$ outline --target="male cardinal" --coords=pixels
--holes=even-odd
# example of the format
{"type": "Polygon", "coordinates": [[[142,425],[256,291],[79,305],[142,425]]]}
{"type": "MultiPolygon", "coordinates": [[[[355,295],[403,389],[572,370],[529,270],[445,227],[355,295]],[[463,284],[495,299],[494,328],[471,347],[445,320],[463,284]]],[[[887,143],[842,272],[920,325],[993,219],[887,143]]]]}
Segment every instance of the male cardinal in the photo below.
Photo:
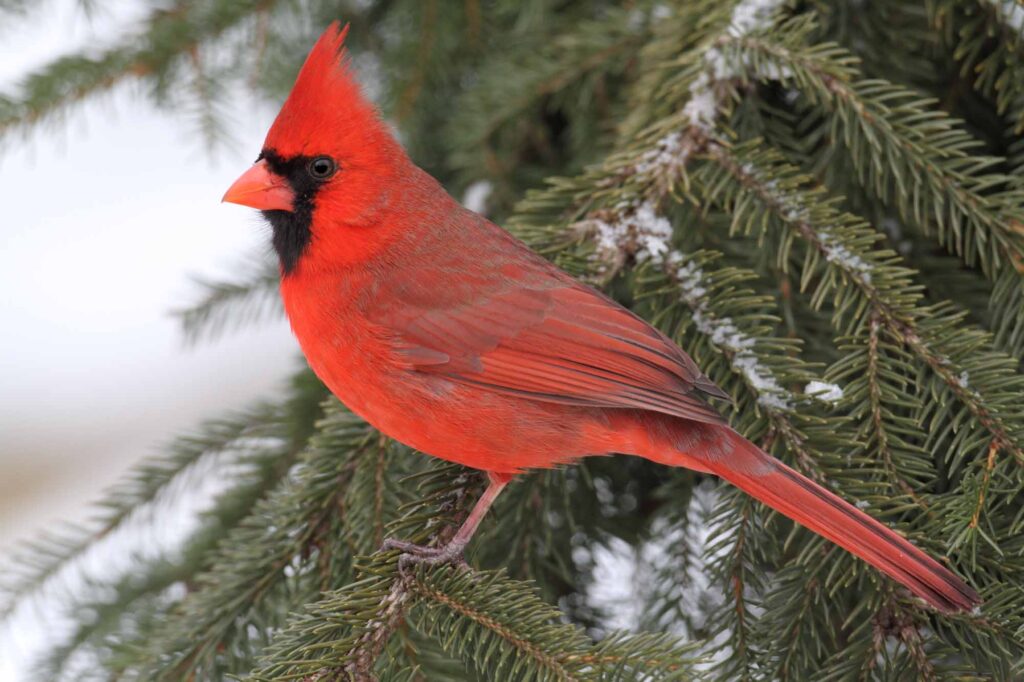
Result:
{"type": "Polygon", "coordinates": [[[309,55],[288,98],[268,134],[257,162],[230,187],[223,200],[259,209],[272,227],[272,242],[280,260],[281,294],[290,323],[311,367],[338,398],[382,432],[423,452],[488,472],[491,483],[450,544],[438,550],[395,541],[388,544],[431,564],[458,558],[493,501],[513,476],[530,469],[551,467],[591,455],[627,453],[720,476],[775,509],[872,564],[942,612],[971,609],[980,599],[962,580],[893,531],[769,455],[731,429],[707,399],[728,397],[666,336],[629,311],[553,266],[500,228],[456,202],[434,179],[412,163],[358,86],[348,68],[343,49],[345,32],[335,23],[324,33],[309,55]]]}

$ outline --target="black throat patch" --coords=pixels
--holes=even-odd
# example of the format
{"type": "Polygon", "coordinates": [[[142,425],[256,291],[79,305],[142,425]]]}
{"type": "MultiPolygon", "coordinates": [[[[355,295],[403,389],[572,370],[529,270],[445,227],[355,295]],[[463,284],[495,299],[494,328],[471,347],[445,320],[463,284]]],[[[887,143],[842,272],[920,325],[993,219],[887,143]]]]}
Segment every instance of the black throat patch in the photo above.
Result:
{"type": "Polygon", "coordinates": [[[295,198],[292,211],[278,210],[265,210],[261,212],[273,229],[272,244],[279,258],[283,273],[287,275],[294,271],[301,257],[308,247],[312,238],[311,226],[316,192],[323,186],[321,182],[310,176],[308,166],[313,157],[303,156],[284,158],[271,149],[264,149],[257,160],[265,160],[271,171],[286,179],[293,191],[295,198]]]}

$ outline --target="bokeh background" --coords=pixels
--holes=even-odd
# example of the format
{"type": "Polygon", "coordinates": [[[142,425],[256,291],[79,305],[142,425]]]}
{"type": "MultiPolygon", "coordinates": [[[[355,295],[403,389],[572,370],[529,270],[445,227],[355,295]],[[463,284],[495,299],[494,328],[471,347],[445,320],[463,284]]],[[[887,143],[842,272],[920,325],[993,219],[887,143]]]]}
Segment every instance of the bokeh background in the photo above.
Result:
{"type": "MultiPolygon", "coordinates": [[[[242,90],[227,100],[233,104],[221,113],[232,133],[210,149],[187,114],[160,112],[129,86],[74,111],[65,120],[6,141],[0,151],[0,201],[4,207],[0,236],[0,556],[7,558],[20,542],[59,522],[80,520],[90,512],[88,504],[135,462],[206,417],[246,405],[256,396],[270,394],[299,362],[298,350],[283,320],[209,343],[187,345],[171,311],[195,299],[194,277],[230,274],[239,262],[265,250],[266,229],[255,212],[219,202],[224,189],[256,156],[275,109],[242,90]]],[[[32,20],[0,28],[0,90],[9,90],[25,72],[60,55],[101,40],[140,19],[148,3],[130,1],[103,3],[86,17],[78,0],[46,0],[47,7],[32,20]]],[[[25,623],[15,632],[0,633],[0,681],[34,678],[22,666],[38,640],[25,623]]]]}

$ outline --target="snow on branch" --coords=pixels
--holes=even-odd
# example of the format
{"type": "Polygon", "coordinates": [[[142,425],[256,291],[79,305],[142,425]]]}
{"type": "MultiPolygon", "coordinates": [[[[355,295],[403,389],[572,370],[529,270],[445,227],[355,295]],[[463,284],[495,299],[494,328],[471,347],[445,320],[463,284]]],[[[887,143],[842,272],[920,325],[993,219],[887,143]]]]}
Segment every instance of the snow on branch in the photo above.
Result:
{"type": "Polygon", "coordinates": [[[844,393],[842,388],[835,384],[819,381],[811,381],[806,386],[804,390],[805,394],[809,395],[822,402],[829,403],[836,403],[844,397],[844,393]]]}
{"type": "Polygon", "coordinates": [[[855,251],[850,244],[843,241],[843,227],[836,225],[817,225],[812,222],[810,210],[798,191],[791,190],[778,181],[768,178],[766,173],[749,161],[740,163],[727,148],[717,143],[709,143],[710,154],[731,174],[755,193],[785,221],[792,224],[824,257],[828,262],[836,266],[865,289],[871,289],[873,264],[855,251]]]}
{"type": "Polygon", "coordinates": [[[678,286],[681,300],[691,311],[693,321],[698,330],[726,355],[734,371],[742,375],[762,406],[774,409],[790,408],[790,394],[778,381],[770,368],[762,363],[754,351],[757,341],[738,327],[729,316],[718,316],[711,310],[709,293],[711,284],[700,266],[691,258],[671,246],[672,226],[650,200],[637,203],[623,202],[603,216],[579,223],[577,227],[594,236],[596,244],[596,257],[614,272],[631,256],[639,262],[649,262],[661,268],[678,286]]]}
{"type": "MultiPolygon", "coordinates": [[[[751,65],[727,53],[722,46],[717,44],[704,53],[702,60],[703,69],[690,86],[690,98],[682,112],[693,125],[702,128],[705,133],[710,133],[717,117],[721,95],[718,91],[720,84],[740,78],[751,71],[751,65]]],[[[726,34],[733,39],[742,38],[749,34],[770,27],[773,16],[782,6],[786,0],[743,0],[734,7],[726,34]]],[[[783,75],[778,67],[767,68],[771,73],[764,74],[777,79],[783,75]]]]}
{"type": "Polygon", "coordinates": [[[763,30],[771,26],[773,16],[784,4],[785,0],[743,0],[735,6],[726,29],[703,54],[699,63],[700,71],[689,87],[689,97],[681,112],[685,122],[682,129],[673,130],[656,141],[652,148],[643,151],[635,165],[635,174],[653,179],[663,195],[674,178],[679,176],[691,157],[706,147],[723,103],[728,96],[728,84],[751,74],[777,80],[790,74],[789,68],[761,60],[755,67],[748,57],[733,54],[726,49],[727,45],[753,32],[763,30]]]}

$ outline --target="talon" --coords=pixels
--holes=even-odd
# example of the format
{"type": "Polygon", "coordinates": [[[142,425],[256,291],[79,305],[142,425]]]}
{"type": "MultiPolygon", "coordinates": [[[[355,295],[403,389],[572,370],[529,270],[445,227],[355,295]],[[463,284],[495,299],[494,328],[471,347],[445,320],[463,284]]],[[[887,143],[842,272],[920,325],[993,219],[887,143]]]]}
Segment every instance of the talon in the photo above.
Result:
{"type": "Polygon", "coordinates": [[[382,550],[398,550],[402,553],[399,559],[399,567],[401,571],[412,565],[423,564],[431,566],[449,563],[460,566],[467,566],[463,553],[465,544],[457,541],[449,542],[446,546],[439,548],[423,546],[395,539],[387,538],[382,545],[382,550]]]}
{"type": "Polygon", "coordinates": [[[441,550],[437,548],[418,545],[413,543],[392,538],[388,538],[384,540],[381,549],[383,551],[394,550],[398,550],[405,555],[413,555],[422,557],[437,555],[441,550]]]}

